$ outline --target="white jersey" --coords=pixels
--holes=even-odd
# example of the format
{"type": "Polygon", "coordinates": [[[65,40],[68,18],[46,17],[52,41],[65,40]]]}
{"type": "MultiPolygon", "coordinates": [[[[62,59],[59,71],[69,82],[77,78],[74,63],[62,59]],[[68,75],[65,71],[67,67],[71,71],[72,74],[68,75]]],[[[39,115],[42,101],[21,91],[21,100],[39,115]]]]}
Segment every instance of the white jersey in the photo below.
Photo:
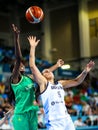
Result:
{"type": "Polygon", "coordinates": [[[45,115],[45,121],[47,122],[52,120],[64,118],[68,115],[67,110],[65,106],[64,97],[65,94],[62,86],[59,82],[57,84],[53,84],[49,82],[48,81],[47,88],[41,95],[41,97],[44,109],[45,115]]]}

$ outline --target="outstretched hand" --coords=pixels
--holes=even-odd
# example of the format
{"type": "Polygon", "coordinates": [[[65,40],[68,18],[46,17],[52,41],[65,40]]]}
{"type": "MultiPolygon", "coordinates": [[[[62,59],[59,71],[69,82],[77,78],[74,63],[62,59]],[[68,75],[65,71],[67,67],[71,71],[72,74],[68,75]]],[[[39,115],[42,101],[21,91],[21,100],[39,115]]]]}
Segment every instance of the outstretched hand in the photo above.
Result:
{"type": "Polygon", "coordinates": [[[12,28],[15,33],[18,34],[20,33],[20,31],[17,26],[16,27],[13,23],[12,26],[12,28]]]}
{"type": "Polygon", "coordinates": [[[86,66],[86,68],[85,68],[88,73],[93,67],[94,67],[95,63],[94,61],[90,61],[86,66]]]}
{"type": "Polygon", "coordinates": [[[36,47],[38,44],[40,40],[38,40],[37,41],[36,36],[31,36],[27,37],[27,38],[30,44],[30,46],[36,47]]]}
{"type": "Polygon", "coordinates": [[[58,67],[62,67],[60,66],[64,65],[64,61],[62,59],[58,59],[57,62],[58,67]]]}

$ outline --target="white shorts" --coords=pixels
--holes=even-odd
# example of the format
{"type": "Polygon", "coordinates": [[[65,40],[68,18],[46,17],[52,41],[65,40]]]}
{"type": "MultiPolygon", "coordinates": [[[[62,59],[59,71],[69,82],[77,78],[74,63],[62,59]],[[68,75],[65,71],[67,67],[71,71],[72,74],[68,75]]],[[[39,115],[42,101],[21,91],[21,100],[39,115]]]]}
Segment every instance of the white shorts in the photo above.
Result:
{"type": "Polygon", "coordinates": [[[46,124],[47,130],[75,130],[75,128],[72,120],[70,116],[68,115],[67,117],[62,119],[58,119],[50,121],[46,124]]]}

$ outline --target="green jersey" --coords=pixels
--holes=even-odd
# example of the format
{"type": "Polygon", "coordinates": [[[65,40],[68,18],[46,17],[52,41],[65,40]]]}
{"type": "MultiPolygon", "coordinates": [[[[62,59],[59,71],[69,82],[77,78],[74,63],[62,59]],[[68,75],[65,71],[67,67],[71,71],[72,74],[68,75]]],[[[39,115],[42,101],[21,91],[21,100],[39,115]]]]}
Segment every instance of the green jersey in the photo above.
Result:
{"type": "Polygon", "coordinates": [[[21,113],[27,112],[31,110],[36,111],[38,110],[38,106],[34,105],[35,98],[34,83],[32,79],[27,76],[23,75],[22,74],[21,80],[16,84],[11,83],[11,86],[14,92],[15,96],[15,108],[14,113],[20,114],[21,113]]]}

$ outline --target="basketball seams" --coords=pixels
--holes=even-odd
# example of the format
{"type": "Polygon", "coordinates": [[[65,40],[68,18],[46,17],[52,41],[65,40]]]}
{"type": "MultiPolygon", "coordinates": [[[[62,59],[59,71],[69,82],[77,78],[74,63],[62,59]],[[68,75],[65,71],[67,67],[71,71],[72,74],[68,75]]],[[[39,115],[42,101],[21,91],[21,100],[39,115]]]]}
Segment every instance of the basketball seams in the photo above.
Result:
{"type": "Polygon", "coordinates": [[[32,6],[28,8],[26,12],[26,16],[27,20],[31,23],[40,23],[38,22],[42,21],[43,17],[44,14],[42,9],[40,7],[36,6],[32,6]]]}
{"type": "Polygon", "coordinates": [[[30,23],[38,23],[40,22],[40,19],[35,17],[32,12],[30,8],[29,11],[30,14],[34,20],[33,22],[31,20],[30,23]]]}
{"type": "Polygon", "coordinates": [[[43,12],[41,8],[36,6],[33,6],[33,10],[36,17],[34,17],[40,20],[42,19],[43,16],[43,12]],[[40,12],[40,13],[39,13],[40,12]],[[40,17],[39,16],[40,16],[40,17]],[[39,17],[39,18],[38,18],[39,17]]]}

